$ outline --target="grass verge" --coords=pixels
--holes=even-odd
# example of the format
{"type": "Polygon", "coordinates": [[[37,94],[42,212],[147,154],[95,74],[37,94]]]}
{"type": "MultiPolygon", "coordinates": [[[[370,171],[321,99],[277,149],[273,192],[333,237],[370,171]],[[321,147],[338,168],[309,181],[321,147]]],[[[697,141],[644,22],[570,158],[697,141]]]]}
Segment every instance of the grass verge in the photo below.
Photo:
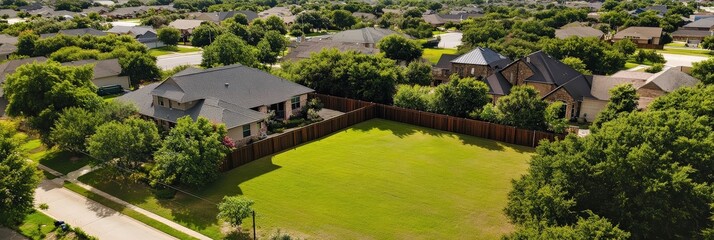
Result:
{"type": "Polygon", "coordinates": [[[710,57],[714,56],[711,51],[699,49],[692,49],[672,48],[667,48],[660,50],[655,50],[659,53],[671,54],[682,55],[692,56],[705,57],[710,57]]]}
{"type": "Polygon", "coordinates": [[[112,209],[125,215],[135,219],[145,224],[158,230],[168,234],[179,239],[196,239],[196,238],[175,229],[167,225],[131,209],[125,207],[125,206],[115,202],[102,196],[96,194],[76,184],[65,182],[64,187],[81,195],[112,209]]]}
{"type": "Polygon", "coordinates": [[[34,211],[34,212],[26,216],[22,224],[18,227],[19,233],[31,239],[45,239],[47,235],[55,231],[54,223],[54,219],[38,211],[34,211]]]}
{"type": "Polygon", "coordinates": [[[171,46],[163,46],[165,47],[153,48],[149,50],[149,54],[153,56],[158,56],[176,53],[184,53],[197,52],[202,50],[200,48],[190,47],[183,47],[179,46],[175,47],[171,46]]]}

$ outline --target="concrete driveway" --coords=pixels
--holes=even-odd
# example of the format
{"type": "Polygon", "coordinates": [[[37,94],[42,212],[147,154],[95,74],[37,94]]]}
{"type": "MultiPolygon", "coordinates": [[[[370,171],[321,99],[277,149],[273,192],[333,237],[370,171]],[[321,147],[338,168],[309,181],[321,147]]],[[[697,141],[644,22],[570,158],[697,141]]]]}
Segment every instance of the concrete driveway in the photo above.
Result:
{"type": "Polygon", "coordinates": [[[705,57],[695,56],[684,55],[672,54],[662,53],[663,56],[667,62],[665,64],[666,66],[675,67],[680,66],[684,66],[691,67],[694,62],[704,61],[705,60],[709,58],[705,57]]]}
{"type": "Polygon", "coordinates": [[[184,53],[178,53],[163,55],[157,57],[157,66],[164,70],[171,69],[178,66],[183,65],[199,65],[202,60],[202,51],[198,52],[184,53]]]}
{"type": "Polygon", "coordinates": [[[78,227],[91,235],[103,240],[120,239],[130,239],[134,240],[149,239],[153,240],[168,239],[176,239],[171,236],[148,226],[138,221],[119,213],[112,209],[86,198],[63,187],[60,183],[56,183],[50,180],[44,180],[35,191],[35,204],[45,203],[50,207],[46,210],[41,210],[42,212],[55,219],[64,221],[74,227],[78,227]]]}
{"type": "Polygon", "coordinates": [[[449,32],[451,33],[446,33],[438,35],[441,39],[438,45],[439,48],[456,48],[461,45],[462,45],[461,39],[462,39],[463,34],[459,32],[449,32]]]}

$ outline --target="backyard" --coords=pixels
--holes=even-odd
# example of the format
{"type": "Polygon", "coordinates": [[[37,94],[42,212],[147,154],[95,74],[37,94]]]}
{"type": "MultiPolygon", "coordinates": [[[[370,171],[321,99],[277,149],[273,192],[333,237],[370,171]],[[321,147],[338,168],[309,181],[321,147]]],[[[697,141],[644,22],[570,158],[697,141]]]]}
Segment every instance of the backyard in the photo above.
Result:
{"type": "Polygon", "coordinates": [[[180,46],[166,46],[162,47],[149,49],[149,54],[153,56],[159,56],[176,53],[184,53],[197,52],[201,51],[201,48],[192,47],[180,46]]]}
{"type": "MultiPolygon", "coordinates": [[[[407,238],[446,239],[462,238],[477,239],[495,239],[513,229],[503,214],[507,193],[511,187],[511,180],[525,173],[532,149],[474,137],[444,132],[375,118],[329,136],[284,152],[263,158],[223,174],[219,180],[202,189],[187,190],[203,199],[179,193],[171,200],[157,200],[148,188],[141,184],[110,181],[101,170],[79,178],[84,182],[141,207],[194,229],[212,238],[220,238],[224,235],[216,218],[216,204],[226,195],[244,195],[255,201],[259,235],[269,235],[277,229],[302,237],[317,239],[403,239],[407,238]]],[[[252,227],[250,221],[245,221],[244,230],[252,227]]]]}
{"type": "Polygon", "coordinates": [[[455,54],[457,53],[457,49],[440,48],[425,48],[423,51],[423,57],[433,64],[436,64],[440,58],[442,54],[455,54]]]}

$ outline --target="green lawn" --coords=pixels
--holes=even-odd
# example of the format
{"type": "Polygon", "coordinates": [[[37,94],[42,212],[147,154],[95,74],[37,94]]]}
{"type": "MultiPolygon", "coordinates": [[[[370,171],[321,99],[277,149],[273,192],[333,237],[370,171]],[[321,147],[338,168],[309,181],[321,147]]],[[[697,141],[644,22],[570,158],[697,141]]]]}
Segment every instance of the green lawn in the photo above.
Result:
{"type": "Polygon", "coordinates": [[[665,45],[667,47],[685,47],[686,43],[687,42],[683,42],[675,41],[676,42],[672,42],[665,45]]]}
{"type": "Polygon", "coordinates": [[[693,49],[673,48],[666,48],[662,50],[658,50],[656,51],[660,53],[675,54],[682,55],[695,56],[706,57],[710,57],[714,56],[711,51],[707,50],[697,49],[693,49]]]}
{"type": "Polygon", "coordinates": [[[434,64],[436,64],[440,58],[442,54],[456,54],[457,50],[457,49],[436,48],[425,48],[423,51],[423,58],[427,59],[429,61],[434,64]]]}
{"type": "Polygon", "coordinates": [[[34,212],[26,216],[22,224],[18,228],[19,232],[23,235],[31,239],[45,239],[46,235],[47,235],[55,230],[54,223],[54,219],[38,211],[34,211],[34,212]]]}
{"type": "MultiPolygon", "coordinates": [[[[445,239],[463,238],[476,239],[494,239],[513,230],[502,211],[505,206],[507,193],[511,188],[510,181],[525,173],[532,149],[479,138],[445,132],[379,119],[361,123],[327,137],[272,156],[263,158],[223,174],[219,180],[202,189],[188,190],[208,201],[178,193],[174,200],[157,200],[145,186],[138,184],[113,182],[103,178],[106,174],[96,171],[84,176],[80,180],[141,207],[215,238],[222,237],[216,218],[216,204],[225,195],[244,195],[256,202],[257,222],[260,234],[264,236],[279,228],[292,234],[313,239],[399,239],[412,238],[445,239]]],[[[250,221],[246,221],[243,228],[251,228],[250,221]]]]}
{"type": "Polygon", "coordinates": [[[174,47],[164,46],[166,47],[153,48],[149,50],[149,54],[153,56],[158,56],[176,53],[182,53],[197,52],[202,50],[200,48],[190,47],[185,47],[177,46],[179,47],[174,47]]]}
{"type": "Polygon", "coordinates": [[[62,151],[55,149],[50,149],[36,152],[29,155],[30,159],[54,170],[64,174],[74,171],[90,163],[88,157],[80,154],[73,154],[68,152],[62,151]]]}
{"type": "Polygon", "coordinates": [[[621,69],[624,70],[625,70],[633,68],[639,66],[640,64],[632,62],[626,62],[623,68],[621,69]]]}

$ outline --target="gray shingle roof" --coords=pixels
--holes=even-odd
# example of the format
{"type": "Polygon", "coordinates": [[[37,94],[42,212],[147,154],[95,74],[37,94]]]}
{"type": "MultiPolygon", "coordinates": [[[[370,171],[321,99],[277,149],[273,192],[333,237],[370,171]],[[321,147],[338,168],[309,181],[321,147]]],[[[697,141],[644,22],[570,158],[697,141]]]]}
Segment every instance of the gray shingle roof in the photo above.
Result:
{"type": "Polygon", "coordinates": [[[61,34],[71,36],[81,36],[85,35],[104,36],[108,34],[104,32],[96,29],[90,28],[81,28],[79,29],[73,29],[61,30],[60,29],[58,33],[53,33],[41,34],[40,37],[43,38],[52,37],[58,34],[61,34]]]}
{"type": "Polygon", "coordinates": [[[176,28],[180,30],[191,30],[199,26],[205,20],[198,20],[182,19],[178,19],[168,24],[170,25],[169,26],[176,28]]]}
{"type": "Polygon", "coordinates": [[[674,37],[702,37],[711,36],[712,32],[705,30],[692,30],[684,29],[680,29],[670,34],[674,37]]]}
{"type": "Polygon", "coordinates": [[[712,28],[714,25],[714,18],[703,18],[685,25],[682,27],[687,28],[712,28]]]}
{"type": "Polygon", "coordinates": [[[152,94],[181,102],[187,102],[212,97],[245,108],[251,108],[285,101],[293,96],[309,93],[314,90],[267,73],[260,70],[236,64],[217,68],[207,69],[200,72],[184,73],[171,77],[153,90],[152,94]]]}
{"type": "Polygon", "coordinates": [[[452,63],[451,65],[451,61],[459,57],[459,55],[453,54],[442,54],[439,60],[435,66],[437,68],[447,69],[451,69],[452,63]]]}
{"type": "Polygon", "coordinates": [[[62,63],[62,65],[69,66],[80,66],[88,64],[94,64],[93,70],[95,79],[113,76],[119,76],[122,70],[120,63],[119,65],[118,59],[96,60],[91,60],[85,60],[69,62],[62,63]]]}
{"type": "Polygon", "coordinates": [[[504,56],[488,48],[477,47],[469,52],[460,56],[457,58],[451,61],[451,63],[469,64],[480,65],[487,65],[491,67],[495,67],[502,68],[509,64],[511,60],[504,56]]]}
{"type": "Polygon", "coordinates": [[[329,39],[324,39],[320,40],[315,40],[305,41],[298,43],[296,47],[291,47],[287,55],[282,58],[281,61],[293,60],[297,60],[307,58],[309,58],[311,54],[319,52],[326,49],[330,49],[334,48],[342,52],[349,51],[356,51],[365,54],[375,54],[380,51],[376,48],[366,47],[360,44],[350,43],[337,42],[329,39]]]}
{"type": "Polygon", "coordinates": [[[661,37],[662,33],[662,28],[656,27],[630,27],[616,33],[614,36],[615,39],[622,39],[632,37],[643,39],[648,39],[657,38],[661,37]]]}
{"type": "Polygon", "coordinates": [[[566,27],[568,28],[563,28],[555,30],[555,37],[560,39],[564,39],[572,36],[587,37],[595,37],[600,38],[604,36],[603,32],[597,29],[590,27],[566,27]]]}
{"type": "MultiPolygon", "coordinates": [[[[332,37],[333,40],[338,42],[361,43],[365,43],[374,44],[378,42],[383,38],[389,35],[394,34],[399,34],[396,32],[388,29],[378,28],[373,28],[364,28],[351,30],[347,30],[336,33],[332,37]]],[[[406,35],[400,34],[408,38],[412,38],[406,35]]]]}
{"type": "Polygon", "coordinates": [[[11,36],[6,34],[0,34],[0,44],[17,44],[18,40],[18,37],[11,36]]]}
{"type": "MultiPolygon", "coordinates": [[[[588,79],[586,76],[548,55],[540,51],[528,55],[525,59],[525,63],[533,70],[534,74],[525,81],[540,82],[556,85],[558,87],[550,93],[552,93],[563,87],[575,100],[581,100],[585,97],[591,97],[590,93],[592,84],[592,79],[588,79]]],[[[548,96],[550,94],[546,92],[544,96],[548,96]]]]}
{"type": "Polygon", "coordinates": [[[202,13],[197,16],[196,15],[196,19],[206,20],[208,21],[219,22],[232,17],[239,13],[241,13],[245,15],[249,23],[250,22],[254,19],[258,18],[258,14],[252,11],[246,11],[248,10],[244,11],[238,11],[216,12],[212,12],[202,13]]]}
{"type": "Polygon", "coordinates": [[[502,95],[500,96],[506,95],[510,93],[511,85],[503,75],[499,73],[495,73],[487,77],[485,82],[489,87],[489,94],[496,95],[502,95]]]}

